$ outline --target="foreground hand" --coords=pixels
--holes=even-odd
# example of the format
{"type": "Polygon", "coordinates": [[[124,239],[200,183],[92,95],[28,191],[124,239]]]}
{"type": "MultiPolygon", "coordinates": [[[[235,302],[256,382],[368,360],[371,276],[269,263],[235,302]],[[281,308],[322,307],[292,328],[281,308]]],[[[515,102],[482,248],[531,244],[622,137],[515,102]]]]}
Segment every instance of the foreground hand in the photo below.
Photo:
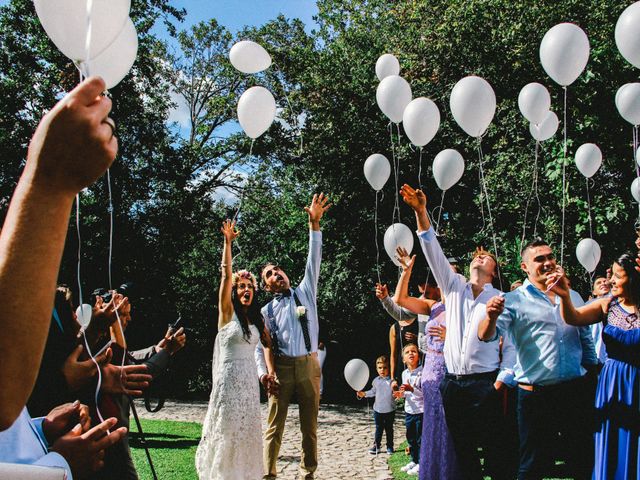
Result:
{"type": "Polygon", "coordinates": [[[400,387],[400,392],[413,392],[414,390],[414,389],[410,384],[406,383],[407,384],[402,384],[400,387]]]}
{"type": "Polygon", "coordinates": [[[104,173],[114,160],[118,149],[118,143],[112,128],[115,124],[108,116],[112,106],[111,99],[100,94],[107,88],[104,82],[100,77],[90,77],[80,84],[53,107],[42,119],[30,143],[25,171],[30,174],[36,183],[48,189],[53,193],[72,196],[91,184],[104,173]]]}
{"type": "Polygon", "coordinates": [[[494,389],[499,392],[503,390],[507,386],[501,381],[497,380],[494,384],[494,389]]]}
{"type": "Polygon", "coordinates": [[[325,196],[324,193],[320,193],[320,195],[314,194],[312,201],[310,206],[305,206],[304,209],[307,213],[309,218],[309,223],[314,227],[319,228],[319,223],[322,217],[326,211],[330,208],[332,204],[328,203],[328,197],[325,196]]]}
{"type": "Polygon", "coordinates": [[[141,396],[152,380],[152,376],[147,373],[147,365],[127,365],[123,367],[107,364],[102,369],[102,383],[101,390],[109,393],[124,394],[135,396],[141,396]]]}
{"type": "Polygon", "coordinates": [[[400,390],[394,390],[393,392],[393,396],[395,399],[399,399],[404,397],[404,392],[400,390]]]}
{"type": "Polygon", "coordinates": [[[357,391],[356,394],[356,396],[360,399],[364,398],[365,397],[365,393],[362,391],[357,391]]]}
{"type": "Polygon", "coordinates": [[[82,432],[88,431],[91,423],[88,406],[82,404],[78,401],[71,403],[67,403],[56,407],[47,414],[42,423],[42,430],[49,444],[52,444],[60,437],[71,430],[74,425],[79,424],[82,432]]]}
{"type": "Polygon", "coordinates": [[[221,232],[223,233],[226,243],[230,243],[238,237],[240,233],[235,227],[235,222],[227,219],[222,223],[221,232]]]}
{"type": "Polygon", "coordinates": [[[408,332],[404,332],[404,335],[403,335],[405,343],[412,343],[417,344],[418,336],[413,333],[406,331],[408,332]]]}
{"type": "Polygon", "coordinates": [[[434,337],[440,341],[440,342],[444,342],[446,337],[446,327],[442,325],[436,325],[438,326],[434,326],[428,327],[427,332],[428,335],[434,337]]]}
{"type": "Polygon", "coordinates": [[[118,442],[125,436],[127,430],[124,426],[108,434],[108,430],[114,427],[118,421],[114,418],[110,418],[88,431],[83,433],[80,423],[60,438],[49,448],[63,456],[71,468],[74,478],[84,478],[101,468],[104,464],[104,450],[118,442]]]}
{"type": "Polygon", "coordinates": [[[383,300],[383,299],[388,297],[389,295],[388,289],[386,284],[376,283],[375,292],[376,296],[379,300],[383,300]]]}
{"type": "Polygon", "coordinates": [[[504,311],[505,300],[503,296],[497,295],[488,300],[486,306],[486,313],[490,320],[495,322],[500,315],[504,311]]]}
{"type": "MultiPolygon", "coordinates": [[[[85,349],[82,345],[78,345],[65,361],[62,367],[62,372],[68,387],[72,391],[78,391],[83,387],[93,378],[96,373],[96,365],[90,358],[86,360],[80,361],[79,359],[85,349]]],[[[109,363],[112,357],[112,350],[108,347],[104,352],[95,358],[96,361],[100,367],[109,363]]]]}
{"type": "Polygon", "coordinates": [[[400,188],[400,193],[405,203],[411,207],[415,211],[421,211],[426,209],[427,199],[425,195],[422,191],[418,189],[413,189],[410,185],[405,184],[400,188]]]}

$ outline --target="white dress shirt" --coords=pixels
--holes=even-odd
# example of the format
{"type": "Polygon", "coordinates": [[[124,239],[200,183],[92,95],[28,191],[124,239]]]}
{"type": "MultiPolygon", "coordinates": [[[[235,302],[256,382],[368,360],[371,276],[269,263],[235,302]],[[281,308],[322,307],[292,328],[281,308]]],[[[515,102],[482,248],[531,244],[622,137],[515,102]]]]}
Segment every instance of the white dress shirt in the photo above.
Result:
{"type": "MultiPolygon", "coordinates": [[[[319,324],[317,310],[317,290],[322,252],[322,231],[309,230],[309,249],[304,278],[294,290],[297,295],[301,304],[306,308],[311,347],[311,352],[307,352],[301,324],[296,312],[296,304],[293,295],[272,300],[273,312],[277,329],[277,335],[279,351],[281,355],[292,357],[302,356],[317,351],[319,331],[319,324]]],[[[255,359],[257,364],[259,377],[267,373],[262,344],[258,342],[255,353],[255,359]]],[[[271,330],[271,320],[268,314],[268,304],[261,309],[266,328],[271,330]]]]}
{"type": "Polygon", "coordinates": [[[463,276],[452,271],[432,228],[417,233],[426,259],[445,300],[447,332],[444,347],[444,355],[447,372],[451,374],[464,375],[490,372],[500,369],[497,380],[513,386],[513,368],[516,359],[514,346],[508,335],[503,336],[502,362],[500,362],[499,341],[483,342],[478,337],[478,325],[486,317],[486,304],[489,299],[502,293],[490,284],[484,285],[482,292],[474,299],[471,285],[463,276]]]}
{"type": "Polygon", "coordinates": [[[402,373],[402,384],[408,384],[413,387],[413,391],[405,391],[403,396],[405,400],[404,408],[406,413],[413,414],[420,414],[424,412],[424,405],[422,388],[421,383],[422,367],[418,366],[413,370],[405,369],[402,373]]]}
{"type": "Polygon", "coordinates": [[[42,431],[42,419],[32,419],[25,407],[12,426],[0,433],[0,462],[33,465],[60,468],[66,470],[67,480],[73,480],[70,468],[64,457],[55,452],[49,452],[42,431]]]}

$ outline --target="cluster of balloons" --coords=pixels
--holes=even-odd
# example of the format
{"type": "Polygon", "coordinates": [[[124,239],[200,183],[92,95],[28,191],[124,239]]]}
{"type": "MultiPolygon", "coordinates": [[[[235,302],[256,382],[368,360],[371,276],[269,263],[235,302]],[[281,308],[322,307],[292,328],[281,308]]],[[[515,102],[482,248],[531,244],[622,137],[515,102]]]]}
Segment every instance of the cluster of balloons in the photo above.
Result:
{"type": "MultiPolygon", "coordinates": [[[[276,105],[275,99],[269,90],[261,86],[254,86],[245,91],[241,96],[238,103],[237,112],[239,123],[247,136],[254,140],[266,132],[275,119],[276,105]]],[[[244,40],[234,44],[229,53],[229,57],[233,66],[242,73],[251,74],[258,73],[268,68],[272,62],[270,55],[261,45],[249,40],[244,40]]]]}
{"type": "Polygon", "coordinates": [[[138,46],[137,30],[129,16],[131,0],[90,0],[86,1],[74,0],[33,0],[37,15],[46,33],[60,51],[74,62],[84,75],[99,75],[104,79],[108,89],[113,88],[127,75],[136,59],[138,46]]]}

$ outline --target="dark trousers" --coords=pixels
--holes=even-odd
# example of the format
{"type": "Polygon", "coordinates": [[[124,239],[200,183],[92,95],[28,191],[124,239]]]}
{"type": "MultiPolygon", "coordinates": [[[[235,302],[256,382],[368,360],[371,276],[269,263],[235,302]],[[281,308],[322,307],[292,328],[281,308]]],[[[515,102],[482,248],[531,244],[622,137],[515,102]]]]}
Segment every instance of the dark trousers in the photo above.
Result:
{"type": "Polygon", "coordinates": [[[447,425],[451,434],[461,471],[465,480],[482,480],[486,474],[495,479],[507,479],[511,480],[515,477],[514,462],[509,460],[509,450],[514,441],[510,436],[505,422],[502,399],[499,393],[495,390],[494,385],[498,371],[462,377],[456,377],[448,374],[443,378],[440,387],[447,425]],[[485,473],[483,474],[478,447],[482,448],[484,460],[485,473]]]}
{"type": "Polygon", "coordinates": [[[395,411],[384,413],[380,413],[375,411],[373,412],[375,427],[375,435],[374,444],[379,449],[381,445],[383,431],[386,436],[386,444],[387,448],[394,449],[394,436],[393,427],[395,416],[395,411]]]}
{"type": "Polygon", "coordinates": [[[419,464],[420,451],[422,427],[423,415],[422,413],[416,414],[405,413],[406,438],[410,449],[410,455],[413,462],[419,464]]]}
{"type": "Polygon", "coordinates": [[[593,419],[593,408],[591,390],[585,378],[574,380],[546,387],[535,387],[532,392],[519,387],[518,397],[518,419],[520,442],[520,463],[518,480],[542,479],[554,465],[554,461],[558,454],[565,457],[569,476],[578,480],[591,478],[593,466],[593,441],[592,437],[593,419]]]}

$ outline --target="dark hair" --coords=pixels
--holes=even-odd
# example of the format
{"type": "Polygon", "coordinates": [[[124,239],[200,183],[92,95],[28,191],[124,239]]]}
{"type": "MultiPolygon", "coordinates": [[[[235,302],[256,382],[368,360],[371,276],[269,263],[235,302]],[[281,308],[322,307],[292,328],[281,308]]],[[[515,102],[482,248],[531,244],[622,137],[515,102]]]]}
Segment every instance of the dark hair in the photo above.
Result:
{"type": "Polygon", "coordinates": [[[251,333],[249,325],[251,324],[255,325],[258,330],[260,337],[261,337],[264,331],[264,321],[261,313],[254,296],[254,301],[245,309],[237,295],[237,287],[233,286],[231,294],[234,311],[239,320],[243,333],[244,338],[248,343],[251,336],[251,333]]]}
{"type": "Polygon", "coordinates": [[[54,306],[64,330],[75,333],[79,332],[80,326],[74,319],[74,315],[71,290],[67,287],[62,285],[57,287],[54,299],[54,306]]]}
{"type": "Polygon", "coordinates": [[[546,241],[539,237],[536,237],[536,238],[532,240],[522,247],[521,252],[520,250],[521,257],[524,257],[525,252],[529,249],[541,246],[549,246],[549,245],[546,241]]]}
{"type": "Polygon", "coordinates": [[[621,266],[625,272],[629,280],[627,289],[628,289],[631,300],[635,306],[640,306],[640,273],[634,268],[637,266],[636,261],[636,255],[629,253],[625,253],[615,260],[615,263],[621,266]]]}

